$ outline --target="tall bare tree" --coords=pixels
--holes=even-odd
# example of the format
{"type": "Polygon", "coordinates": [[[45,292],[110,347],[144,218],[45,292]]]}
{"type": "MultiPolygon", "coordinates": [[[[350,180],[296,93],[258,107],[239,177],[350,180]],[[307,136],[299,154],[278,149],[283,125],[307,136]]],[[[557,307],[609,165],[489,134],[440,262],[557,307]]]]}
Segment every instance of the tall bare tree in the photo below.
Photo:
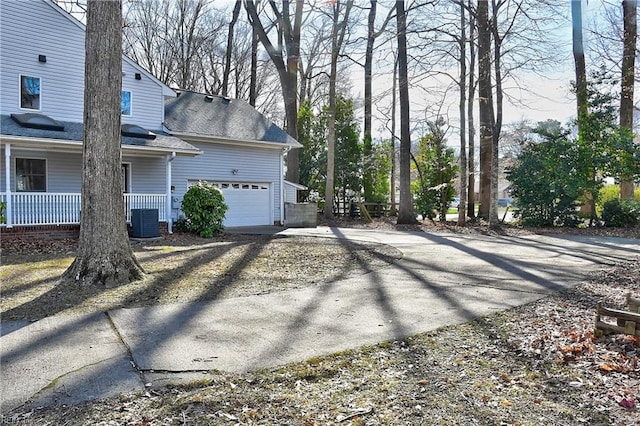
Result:
{"type": "Polygon", "coordinates": [[[458,207],[458,225],[463,225],[466,221],[467,199],[466,201],[467,185],[467,153],[466,130],[466,113],[467,91],[466,85],[467,71],[467,63],[466,46],[468,41],[466,34],[467,23],[465,5],[462,1],[459,3],[460,23],[460,35],[458,39],[459,57],[459,78],[458,82],[459,90],[460,137],[460,152],[459,156],[460,174],[460,187],[459,189],[460,199],[458,207]]]}
{"type": "MultiPolygon", "coordinates": [[[[623,8],[624,35],[623,44],[620,113],[620,126],[633,131],[635,67],[637,36],[637,0],[623,0],[622,4],[623,8]]],[[[623,175],[621,182],[620,191],[620,197],[623,199],[633,199],[634,195],[634,190],[633,179],[623,175]]]]}
{"type": "Polygon", "coordinates": [[[328,138],[327,139],[327,171],[325,191],[325,199],[324,214],[327,219],[333,217],[333,204],[335,164],[336,122],[336,82],[338,70],[338,59],[342,49],[347,32],[350,14],[353,2],[349,0],[344,1],[336,0],[330,4],[332,16],[331,51],[331,57],[329,83],[328,138]]]}
{"type": "Polygon", "coordinates": [[[587,80],[585,54],[583,40],[582,0],[571,0],[572,32],[572,44],[576,81],[576,89],[577,113],[579,122],[588,112],[588,103],[587,80]]]}
{"type": "Polygon", "coordinates": [[[231,70],[232,55],[233,51],[234,28],[238,20],[242,3],[239,1],[237,1],[234,6],[232,13],[232,18],[230,22],[228,27],[227,44],[225,58],[225,63],[223,75],[222,90],[222,95],[226,97],[228,95],[229,85],[229,77],[231,70]]]}
{"type": "Polygon", "coordinates": [[[121,170],[121,138],[120,133],[121,113],[122,59],[122,5],[120,0],[89,0],[87,6],[87,18],[85,50],[84,134],[83,151],[81,223],[79,243],[76,258],[64,274],[83,284],[111,287],[141,279],[143,272],[132,251],[127,234],[121,170]]]}
{"type": "Polygon", "coordinates": [[[393,17],[395,10],[394,6],[389,10],[384,21],[377,31],[375,26],[377,11],[377,0],[370,0],[370,5],[367,22],[367,39],[365,55],[364,72],[364,115],[363,146],[364,168],[363,178],[364,196],[365,200],[371,199],[373,192],[372,184],[373,180],[372,159],[372,112],[373,92],[372,88],[373,66],[373,56],[376,39],[383,33],[386,27],[393,17]]]}
{"type": "MultiPolygon", "coordinates": [[[[300,52],[300,39],[304,4],[304,0],[296,0],[292,20],[291,7],[291,0],[282,0],[280,9],[275,1],[270,3],[275,18],[265,26],[261,20],[253,0],[245,0],[245,7],[251,24],[256,31],[258,38],[266,50],[277,70],[280,81],[285,107],[286,125],[287,133],[295,139],[297,135],[298,91],[298,68],[300,52]],[[273,25],[277,30],[276,44],[274,46],[266,30],[273,25]]],[[[289,181],[297,183],[299,179],[299,152],[295,149],[289,151],[287,155],[287,169],[286,176],[289,181]]]]}
{"type": "MultiPolygon", "coordinates": [[[[467,215],[472,218],[475,217],[475,174],[476,170],[475,153],[475,128],[474,111],[476,83],[475,77],[476,55],[475,33],[476,25],[475,13],[472,12],[473,0],[468,0],[469,20],[469,59],[468,82],[467,110],[468,148],[468,175],[467,198],[467,215]]],[[[463,193],[460,198],[464,197],[463,193]]]]}
{"type": "Polygon", "coordinates": [[[396,7],[397,38],[398,48],[398,67],[399,89],[400,123],[400,179],[399,183],[400,191],[400,198],[397,224],[411,224],[416,222],[413,206],[413,200],[410,185],[411,140],[410,129],[410,116],[408,74],[407,35],[407,20],[404,5],[404,0],[396,0],[396,7]]]}
{"type": "Polygon", "coordinates": [[[479,216],[489,220],[490,227],[498,224],[495,195],[492,187],[494,168],[494,139],[493,134],[495,122],[493,107],[492,82],[491,73],[492,68],[491,45],[491,23],[489,17],[489,7],[488,0],[479,0],[477,7],[478,43],[478,85],[480,132],[480,205],[479,216]]]}

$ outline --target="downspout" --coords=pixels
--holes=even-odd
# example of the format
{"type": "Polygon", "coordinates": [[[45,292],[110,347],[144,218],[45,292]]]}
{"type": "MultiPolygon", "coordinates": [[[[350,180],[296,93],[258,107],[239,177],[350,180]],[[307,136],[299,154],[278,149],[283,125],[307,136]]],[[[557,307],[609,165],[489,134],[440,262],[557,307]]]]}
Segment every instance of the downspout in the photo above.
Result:
{"type": "Polygon", "coordinates": [[[280,198],[280,224],[284,226],[285,224],[285,215],[284,194],[285,189],[284,186],[284,152],[288,152],[289,148],[283,148],[280,153],[280,198]]]}
{"type": "Polygon", "coordinates": [[[171,163],[176,157],[176,153],[172,151],[171,155],[167,156],[166,171],[166,209],[167,229],[168,233],[172,235],[172,193],[171,189],[172,175],[172,167],[171,163]]]}
{"type": "Polygon", "coordinates": [[[11,146],[8,142],[5,145],[5,178],[6,206],[5,210],[6,226],[8,229],[13,227],[12,203],[11,184],[11,146]]]}

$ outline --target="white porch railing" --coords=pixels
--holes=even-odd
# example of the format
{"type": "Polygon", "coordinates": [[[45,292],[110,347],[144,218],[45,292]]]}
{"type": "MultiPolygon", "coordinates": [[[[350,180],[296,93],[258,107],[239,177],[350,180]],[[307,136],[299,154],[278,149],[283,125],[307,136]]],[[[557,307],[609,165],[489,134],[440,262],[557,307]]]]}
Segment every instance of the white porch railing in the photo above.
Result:
{"type": "MultiPolygon", "coordinates": [[[[81,195],[77,193],[59,193],[21,192],[11,194],[12,223],[1,224],[5,226],[62,225],[80,223],[81,195]]],[[[160,221],[166,221],[166,194],[124,194],[126,217],[128,223],[131,219],[131,209],[143,208],[148,209],[158,209],[160,221]]],[[[7,196],[3,192],[0,196],[0,202],[7,202],[7,196]]]]}

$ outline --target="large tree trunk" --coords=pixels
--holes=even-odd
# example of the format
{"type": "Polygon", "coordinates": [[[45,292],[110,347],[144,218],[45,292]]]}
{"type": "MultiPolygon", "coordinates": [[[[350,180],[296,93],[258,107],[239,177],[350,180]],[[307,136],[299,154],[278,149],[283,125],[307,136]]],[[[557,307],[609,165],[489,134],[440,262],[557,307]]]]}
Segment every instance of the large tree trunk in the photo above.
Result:
{"type": "Polygon", "coordinates": [[[83,284],[112,287],[142,278],[142,269],[135,258],[129,243],[126,224],[121,165],[121,137],[120,133],[121,113],[122,61],[121,0],[104,1],[98,0],[88,0],[87,11],[84,110],[83,171],[80,238],[76,259],[64,274],[83,284]]]}
{"type": "Polygon", "coordinates": [[[459,174],[460,178],[460,190],[459,188],[460,199],[458,207],[458,225],[464,225],[466,221],[466,201],[467,179],[466,134],[466,41],[466,24],[465,7],[463,3],[460,4],[460,18],[461,32],[459,42],[459,58],[460,66],[459,89],[460,93],[459,102],[460,126],[460,151],[459,160],[460,170],[459,174]]]}
{"type": "MultiPolygon", "coordinates": [[[[624,40],[622,67],[621,90],[620,115],[620,126],[633,131],[634,95],[634,79],[637,36],[637,0],[623,0],[624,40]]],[[[620,198],[625,199],[634,199],[634,191],[633,178],[628,176],[622,176],[620,188],[620,198]]]]}
{"type": "Polygon", "coordinates": [[[492,219],[495,212],[492,206],[492,172],[494,139],[493,137],[494,121],[492,95],[491,70],[491,31],[488,13],[488,0],[480,0],[477,7],[479,75],[478,80],[480,135],[480,203],[479,216],[490,221],[490,226],[494,224],[492,219]]]}
{"type": "Polygon", "coordinates": [[[399,88],[400,114],[400,132],[401,136],[400,149],[400,196],[398,220],[397,224],[411,224],[416,222],[413,207],[413,202],[410,185],[410,172],[411,150],[410,127],[410,110],[409,101],[408,78],[407,50],[406,29],[406,15],[404,7],[404,0],[398,0],[396,3],[396,9],[398,52],[399,88]]]}

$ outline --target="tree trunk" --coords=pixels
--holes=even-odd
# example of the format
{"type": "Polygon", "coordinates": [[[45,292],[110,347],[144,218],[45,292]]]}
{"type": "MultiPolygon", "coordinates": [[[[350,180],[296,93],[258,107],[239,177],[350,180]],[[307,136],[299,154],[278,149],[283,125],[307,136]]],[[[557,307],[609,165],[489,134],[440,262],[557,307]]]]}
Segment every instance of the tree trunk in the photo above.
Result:
{"type": "Polygon", "coordinates": [[[225,60],[225,64],[223,73],[222,92],[222,96],[226,97],[228,94],[229,77],[231,68],[232,52],[233,46],[234,32],[234,28],[239,16],[241,6],[242,2],[237,1],[233,9],[232,18],[229,24],[228,31],[227,45],[226,49],[225,60]]]}
{"type": "MultiPolygon", "coordinates": [[[[475,74],[476,50],[474,38],[475,27],[476,23],[473,14],[470,13],[469,22],[469,38],[470,42],[469,47],[469,82],[468,89],[469,93],[467,103],[468,135],[468,144],[469,148],[468,155],[468,167],[467,208],[469,217],[474,218],[475,216],[475,133],[474,110],[474,102],[476,85],[475,78],[475,74]]],[[[471,9],[473,0],[469,0],[469,8],[471,9]]]]}
{"type": "Polygon", "coordinates": [[[132,251],[127,235],[121,166],[121,137],[120,133],[121,113],[122,59],[121,0],[104,1],[98,0],[89,0],[87,5],[84,111],[83,169],[80,237],[76,258],[64,274],[83,284],[111,287],[129,283],[142,277],[143,272],[132,251]]]}
{"type": "MultiPolygon", "coordinates": [[[[333,4],[333,15],[331,43],[332,44],[330,70],[329,83],[329,112],[328,127],[327,150],[327,174],[325,192],[325,203],[324,212],[325,218],[329,218],[333,217],[333,199],[334,189],[336,129],[336,90],[337,68],[338,60],[342,47],[350,13],[352,2],[348,0],[345,6],[342,21],[340,18],[342,4],[340,0],[336,0],[333,4]]],[[[343,197],[346,203],[346,192],[343,197]]],[[[344,184],[341,188],[345,189],[344,184]]]]}
{"type": "Polygon", "coordinates": [[[479,0],[477,8],[479,76],[478,80],[480,135],[480,203],[479,216],[491,222],[491,206],[492,162],[494,140],[493,135],[494,120],[493,115],[491,72],[491,32],[488,14],[488,0],[479,0]]]}
{"type": "Polygon", "coordinates": [[[368,16],[368,30],[364,69],[364,127],[363,144],[364,170],[363,179],[364,197],[365,201],[370,201],[373,194],[372,181],[373,183],[372,156],[372,73],[373,51],[375,40],[375,24],[377,0],[370,0],[370,8],[368,16]]]}
{"type": "Polygon", "coordinates": [[[466,49],[466,25],[465,6],[461,2],[460,7],[460,18],[461,32],[459,42],[459,57],[460,67],[459,88],[460,94],[459,103],[460,125],[460,153],[459,158],[460,170],[459,174],[460,178],[460,190],[459,188],[460,199],[458,207],[458,218],[457,223],[461,226],[465,224],[466,220],[466,205],[467,177],[466,136],[466,49]]]}
{"type": "Polygon", "coordinates": [[[574,61],[575,68],[576,82],[577,112],[579,122],[586,116],[588,109],[587,79],[586,70],[585,56],[583,44],[582,25],[582,11],[581,4],[582,0],[571,0],[572,24],[573,24],[572,35],[572,41],[574,61]]]}
{"type": "MultiPolygon", "coordinates": [[[[634,97],[634,80],[637,34],[637,0],[623,0],[624,41],[622,65],[621,91],[620,114],[620,126],[633,131],[634,97]]],[[[620,199],[634,199],[634,186],[632,177],[623,175],[621,178],[620,193],[620,199]]]]}
{"type": "MultiPolygon", "coordinates": [[[[295,11],[293,25],[289,13],[290,1],[283,0],[278,25],[278,32],[284,40],[285,48],[278,49],[272,44],[258,15],[254,1],[250,0],[245,0],[245,5],[250,23],[265,48],[278,72],[285,106],[286,126],[287,133],[297,140],[297,90],[298,64],[300,53],[300,37],[302,22],[302,15],[304,4],[304,0],[295,0],[295,11]],[[284,57],[286,53],[286,64],[284,57]]],[[[299,180],[299,153],[297,149],[293,149],[288,152],[286,161],[287,165],[286,179],[297,184],[299,180]]],[[[275,1],[272,6],[275,7],[275,1]]]]}
{"type": "Polygon", "coordinates": [[[398,208],[396,202],[396,174],[397,176],[396,167],[396,115],[397,93],[397,69],[398,63],[396,54],[396,59],[394,62],[392,89],[391,120],[391,163],[390,182],[391,204],[391,212],[393,215],[397,215],[398,208]]]}
{"type": "Polygon", "coordinates": [[[400,196],[399,211],[397,224],[411,224],[416,222],[413,209],[413,202],[410,184],[411,138],[410,140],[410,110],[409,101],[408,78],[407,50],[406,29],[406,15],[404,7],[404,0],[396,0],[396,7],[397,34],[398,46],[399,93],[400,109],[400,132],[401,136],[400,149],[400,196]]]}
{"type": "Polygon", "coordinates": [[[259,39],[258,41],[257,31],[252,26],[252,30],[251,59],[250,82],[249,93],[249,104],[254,107],[256,106],[257,94],[257,76],[258,62],[257,57],[258,45],[259,39]]]}

